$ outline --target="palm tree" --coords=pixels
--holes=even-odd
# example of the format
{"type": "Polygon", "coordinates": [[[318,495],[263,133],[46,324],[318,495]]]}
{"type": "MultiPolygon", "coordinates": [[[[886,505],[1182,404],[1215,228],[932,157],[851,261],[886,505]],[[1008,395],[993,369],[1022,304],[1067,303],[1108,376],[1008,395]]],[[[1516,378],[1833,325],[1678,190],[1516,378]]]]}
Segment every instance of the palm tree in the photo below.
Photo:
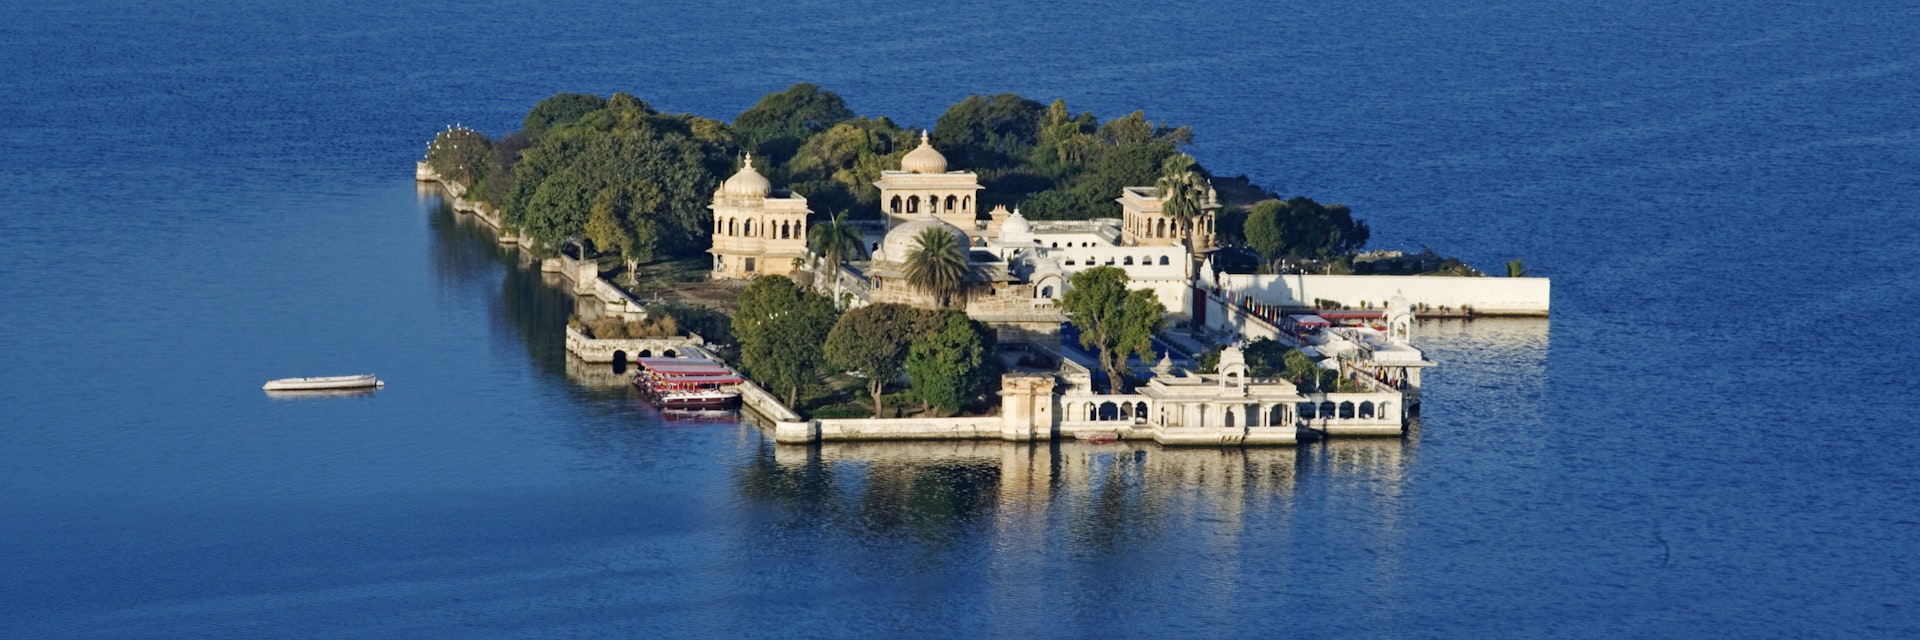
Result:
{"type": "Polygon", "coordinates": [[[914,238],[915,245],[905,257],[907,283],[940,299],[943,307],[947,305],[948,297],[958,291],[967,268],[967,257],[953,233],[946,228],[936,227],[924,230],[914,238]]]}
{"type": "Polygon", "coordinates": [[[810,251],[824,260],[828,267],[826,276],[832,279],[834,290],[833,299],[837,301],[840,280],[838,271],[848,258],[865,256],[864,236],[860,230],[849,223],[844,210],[835,215],[826,223],[809,228],[807,240],[810,251]]]}
{"type": "Polygon", "coordinates": [[[1512,278],[1526,277],[1530,275],[1530,269],[1525,266],[1521,260],[1517,259],[1505,263],[1506,276],[1512,278]]]}
{"type": "Polygon", "coordinates": [[[1158,194],[1164,198],[1163,213],[1173,219],[1179,226],[1183,240],[1192,249],[1192,222],[1203,214],[1204,198],[1209,185],[1197,170],[1197,164],[1191,156],[1183,153],[1166,158],[1162,166],[1162,174],[1156,184],[1158,194]]]}

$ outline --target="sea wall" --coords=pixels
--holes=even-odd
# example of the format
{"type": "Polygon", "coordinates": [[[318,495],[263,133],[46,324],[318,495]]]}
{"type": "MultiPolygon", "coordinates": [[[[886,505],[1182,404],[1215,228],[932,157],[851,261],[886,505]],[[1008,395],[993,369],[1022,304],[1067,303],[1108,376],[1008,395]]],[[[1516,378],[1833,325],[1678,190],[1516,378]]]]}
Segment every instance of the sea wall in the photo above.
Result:
{"type": "Polygon", "coordinates": [[[466,199],[467,186],[454,181],[443,178],[425,161],[417,161],[416,166],[416,182],[438,183],[444,190],[450,205],[455,211],[473,215],[488,224],[500,233],[498,241],[506,245],[516,244],[519,240],[517,236],[504,228],[504,220],[499,212],[487,204],[466,199]]]}
{"type": "Polygon", "coordinates": [[[1429,276],[1354,276],[1297,274],[1275,275],[1219,274],[1214,279],[1220,290],[1239,294],[1265,303],[1293,307],[1311,307],[1316,300],[1333,300],[1356,310],[1370,304],[1377,309],[1398,293],[1417,306],[1424,304],[1429,308],[1470,309],[1477,315],[1547,316],[1550,308],[1550,279],[1544,278],[1453,277],[1429,276]]]}
{"type": "Polygon", "coordinates": [[[1001,439],[1002,419],[997,416],[985,417],[866,419],[824,419],[816,421],[819,439],[833,441],[947,439],[1001,439]]]}
{"type": "Polygon", "coordinates": [[[627,360],[642,357],[665,357],[666,351],[675,350],[677,355],[686,355],[677,352],[691,346],[697,346],[705,343],[697,336],[681,336],[654,338],[604,339],[591,338],[570,326],[566,330],[565,346],[568,352],[584,362],[597,364],[615,362],[617,353],[624,355],[627,360]]]}

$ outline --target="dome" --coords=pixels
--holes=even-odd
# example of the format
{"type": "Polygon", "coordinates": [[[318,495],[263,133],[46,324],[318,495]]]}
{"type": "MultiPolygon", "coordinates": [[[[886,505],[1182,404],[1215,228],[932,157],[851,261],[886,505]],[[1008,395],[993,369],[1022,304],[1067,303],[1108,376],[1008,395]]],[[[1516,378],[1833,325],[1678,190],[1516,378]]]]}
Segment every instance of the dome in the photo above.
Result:
{"type": "Polygon", "coordinates": [[[929,214],[922,215],[897,226],[888,232],[882,241],[880,250],[874,252],[874,261],[904,262],[909,254],[917,248],[917,236],[927,229],[936,228],[944,228],[954,236],[956,244],[963,256],[970,254],[969,238],[962,230],[929,214]]]}
{"type": "Polygon", "coordinates": [[[764,198],[771,194],[772,188],[771,183],[753,167],[751,155],[748,154],[744,165],[738,172],[725,181],[721,189],[722,194],[730,197],[751,198],[764,198]]]}
{"type": "Polygon", "coordinates": [[[901,169],[906,172],[926,174],[946,173],[947,169],[947,162],[945,157],[939,152],[933,148],[929,141],[927,132],[923,130],[921,145],[910,152],[902,159],[901,169]]]}
{"type": "Polygon", "coordinates": [[[1032,231],[1030,224],[1024,216],[1016,209],[1012,215],[1004,221],[1001,227],[1002,234],[1028,234],[1032,231]]]}
{"type": "Polygon", "coordinates": [[[1411,315],[1413,312],[1413,305],[1402,295],[1396,290],[1396,294],[1386,302],[1386,312],[1389,317],[1397,315],[1411,315]]]}

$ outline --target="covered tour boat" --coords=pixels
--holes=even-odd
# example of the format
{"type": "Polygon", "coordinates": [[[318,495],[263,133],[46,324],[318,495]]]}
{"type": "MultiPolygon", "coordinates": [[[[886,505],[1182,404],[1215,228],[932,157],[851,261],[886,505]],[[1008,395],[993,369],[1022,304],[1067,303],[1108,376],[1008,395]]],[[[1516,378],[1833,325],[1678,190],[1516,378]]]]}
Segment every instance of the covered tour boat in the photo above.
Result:
{"type": "Polygon", "coordinates": [[[640,370],[634,380],[635,386],[652,399],[662,409],[729,409],[739,406],[739,392],[733,388],[745,381],[738,374],[725,365],[715,361],[697,358],[642,358],[637,360],[640,370]]]}

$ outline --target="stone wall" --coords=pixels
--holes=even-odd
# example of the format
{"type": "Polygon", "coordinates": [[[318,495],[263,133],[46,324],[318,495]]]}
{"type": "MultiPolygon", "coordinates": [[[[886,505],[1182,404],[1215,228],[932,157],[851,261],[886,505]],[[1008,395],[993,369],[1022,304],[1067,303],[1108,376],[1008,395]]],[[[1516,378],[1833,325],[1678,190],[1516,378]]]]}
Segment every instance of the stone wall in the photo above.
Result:
{"type": "Polygon", "coordinates": [[[1543,278],[1400,276],[1269,275],[1221,274],[1215,279],[1220,288],[1271,304],[1296,307],[1313,306],[1316,299],[1334,300],[1357,310],[1370,302],[1374,308],[1381,308],[1387,300],[1398,294],[1417,306],[1423,303],[1432,309],[1445,306],[1451,309],[1470,308],[1478,315],[1547,316],[1550,308],[1550,279],[1543,278]]]}
{"type": "Polygon", "coordinates": [[[696,347],[704,342],[697,336],[681,336],[657,338],[619,339],[601,339],[591,338],[571,327],[566,327],[566,350],[586,363],[614,363],[616,352],[623,352],[628,360],[640,357],[665,357],[665,351],[674,350],[678,356],[687,354],[678,353],[688,347],[696,347]]]}

